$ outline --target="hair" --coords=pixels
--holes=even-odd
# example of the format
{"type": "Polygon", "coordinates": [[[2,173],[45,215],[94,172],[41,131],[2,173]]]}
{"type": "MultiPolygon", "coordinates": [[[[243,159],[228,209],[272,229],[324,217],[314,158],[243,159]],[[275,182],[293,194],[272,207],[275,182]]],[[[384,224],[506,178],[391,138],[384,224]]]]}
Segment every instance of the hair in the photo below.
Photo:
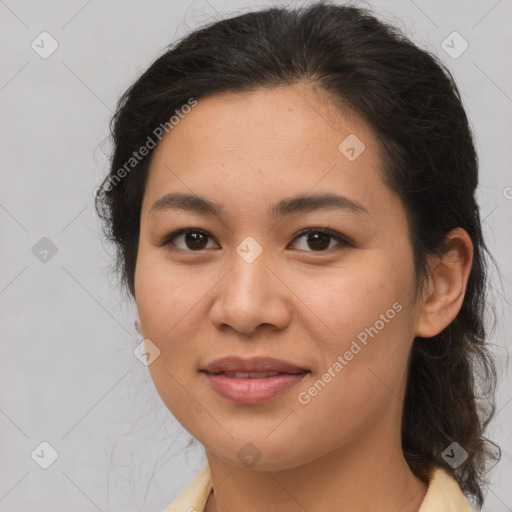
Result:
{"type": "Polygon", "coordinates": [[[427,339],[416,337],[410,353],[407,385],[402,418],[402,446],[405,458],[415,476],[428,483],[432,468],[443,467],[457,480],[464,493],[482,507],[488,460],[501,458],[501,448],[482,435],[495,412],[496,366],[487,345],[485,321],[488,276],[486,254],[493,259],[484,242],[479,211],[475,195],[478,182],[478,160],[469,123],[454,78],[436,56],[416,46],[395,27],[377,19],[369,10],[349,5],[336,5],[323,1],[291,10],[280,6],[242,14],[205,25],[168,47],[121,97],[110,125],[113,144],[110,170],[96,196],[96,206],[106,237],[116,248],[116,268],[122,284],[135,298],[134,279],[138,248],[141,208],[153,148],[133,165],[133,152],[147,144],[156,128],[163,125],[187,102],[226,92],[247,93],[253,90],[306,83],[318,88],[348,112],[355,113],[368,124],[379,141],[384,182],[399,196],[407,210],[418,292],[429,273],[427,255],[442,254],[447,233],[458,226],[467,231],[473,244],[473,261],[461,310],[453,321],[438,335],[427,339]],[[455,440],[469,455],[457,469],[444,462],[443,451],[455,440]],[[130,160],[132,168],[120,174],[130,160]]]}

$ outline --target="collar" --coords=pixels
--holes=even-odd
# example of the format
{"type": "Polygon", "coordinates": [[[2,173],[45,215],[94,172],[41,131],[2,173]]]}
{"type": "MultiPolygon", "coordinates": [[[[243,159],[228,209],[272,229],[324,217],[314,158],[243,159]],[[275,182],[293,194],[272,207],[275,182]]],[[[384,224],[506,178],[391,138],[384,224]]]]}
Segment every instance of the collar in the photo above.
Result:
{"type": "MultiPolygon", "coordinates": [[[[431,472],[428,488],[427,492],[418,512],[474,512],[467,498],[463,493],[457,481],[443,467],[436,467],[431,472]]],[[[164,512],[204,512],[204,508],[212,488],[212,483],[210,469],[208,463],[186,487],[175,500],[164,512]]]]}

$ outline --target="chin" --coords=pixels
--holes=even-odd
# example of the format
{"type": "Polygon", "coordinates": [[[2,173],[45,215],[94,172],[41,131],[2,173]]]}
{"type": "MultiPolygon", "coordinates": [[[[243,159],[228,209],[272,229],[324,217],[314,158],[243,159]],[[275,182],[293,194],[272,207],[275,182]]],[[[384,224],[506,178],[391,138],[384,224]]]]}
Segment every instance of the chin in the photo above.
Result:
{"type": "Polygon", "coordinates": [[[246,435],[234,439],[230,438],[220,443],[209,441],[206,445],[208,451],[213,452],[214,456],[233,466],[255,471],[268,472],[284,471],[298,467],[314,460],[318,457],[318,444],[303,449],[291,440],[291,437],[277,437],[273,440],[265,437],[269,435],[265,433],[257,439],[250,440],[246,435]],[[287,442],[283,441],[287,438],[287,442]]]}

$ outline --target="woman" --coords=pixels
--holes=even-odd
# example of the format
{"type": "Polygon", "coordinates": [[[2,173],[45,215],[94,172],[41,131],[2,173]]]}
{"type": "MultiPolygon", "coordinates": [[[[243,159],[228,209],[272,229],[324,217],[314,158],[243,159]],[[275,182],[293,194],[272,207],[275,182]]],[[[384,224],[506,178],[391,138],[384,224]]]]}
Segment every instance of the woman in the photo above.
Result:
{"type": "Polygon", "coordinates": [[[195,31],[165,52],[123,95],[112,123],[114,150],[110,171],[96,199],[109,238],[117,244],[119,271],[139,310],[138,328],[145,339],[145,356],[158,393],[173,415],[205,448],[208,464],[167,511],[390,511],[413,512],[471,511],[469,498],[482,507],[487,459],[496,458],[483,434],[494,410],[495,365],[487,350],[483,318],[485,302],[486,252],[475,195],[479,169],[472,136],[456,85],[442,63],[363,9],[322,3],[295,10],[274,8],[227,19],[195,31]],[[476,404],[486,397],[488,408],[476,404]]]}

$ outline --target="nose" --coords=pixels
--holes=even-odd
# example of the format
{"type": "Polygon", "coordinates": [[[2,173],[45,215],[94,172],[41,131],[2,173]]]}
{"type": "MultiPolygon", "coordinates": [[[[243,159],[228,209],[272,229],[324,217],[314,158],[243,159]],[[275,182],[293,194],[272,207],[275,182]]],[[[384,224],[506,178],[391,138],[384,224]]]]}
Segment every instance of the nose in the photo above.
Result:
{"type": "Polygon", "coordinates": [[[246,261],[236,253],[233,256],[231,269],[217,287],[217,293],[210,312],[210,319],[216,328],[224,331],[230,328],[245,335],[249,335],[266,326],[266,328],[284,329],[290,323],[291,309],[291,293],[284,283],[283,276],[278,277],[279,273],[273,268],[269,268],[269,261],[264,252],[254,261],[250,263],[246,261]]]}

